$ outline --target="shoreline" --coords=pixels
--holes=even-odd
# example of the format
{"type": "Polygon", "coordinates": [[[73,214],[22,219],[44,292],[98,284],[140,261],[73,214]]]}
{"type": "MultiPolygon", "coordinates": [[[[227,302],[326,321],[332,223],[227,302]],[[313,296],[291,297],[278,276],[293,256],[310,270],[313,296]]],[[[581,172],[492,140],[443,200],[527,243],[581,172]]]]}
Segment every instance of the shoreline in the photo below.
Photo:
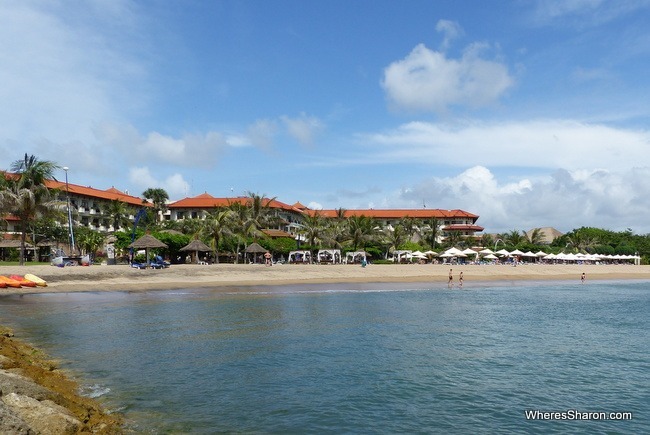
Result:
{"type": "Polygon", "coordinates": [[[260,264],[220,264],[206,265],[182,264],[160,270],[152,269],[139,270],[125,265],[104,266],[100,265],[67,267],[63,268],[48,265],[0,266],[0,275],[33,273],[49,282],[47,287],[8,288],[0,289],[0,295],[40,293],[122,291],[146,291],[191,288],[212,288],[216,291],[224,291],[231,287],[276,286],[304,284],[387,283],[429,283],[447,286],[449,269],[453,270],[453,283],[458,286],[458,275],[463,272],[464,284],[528,281],[571,281],[580,282],[581,273],[586,273],[586,282],[608,280],[650,280],[650,265],[581,265],[569,264],[541,265],[533,264],[516,266],[504,265],[433,265],[429,264],[385,265],[369,265],[364,268],[358,265],[314,265],[306,264],[265,266],[260,264]]]}
{"type": "Polygon", "coordinates": [[[124,433],[123,420],[120,414],[112,414],[105,410],[99,402],[92,398],[82,395],[79,391],[79,385],[71,374],[59,368],[57,362],[27,342],[15,337],[11,329],[0,325],[0,430],[4,433],[82,433],[115,434],[124,433]]]}

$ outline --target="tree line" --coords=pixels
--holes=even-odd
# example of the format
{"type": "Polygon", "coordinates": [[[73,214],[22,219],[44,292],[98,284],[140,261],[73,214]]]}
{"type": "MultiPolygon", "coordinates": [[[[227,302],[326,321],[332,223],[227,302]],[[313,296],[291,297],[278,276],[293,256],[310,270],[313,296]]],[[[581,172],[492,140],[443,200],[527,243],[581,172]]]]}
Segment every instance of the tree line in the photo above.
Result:
{"type": "MultiPolygon", "coordinates": [[[[184,258],[185,254],[179,250],[193,239],[200,239],[210,247],[213,260],[239,261],[246,246],[253,242],[258,243],[279,258],[298,248],[315,252],[319,249],[340,249],[344,252],[362,250],[368,252],[375,263],[385,259],[395,250],[441,251],[449,247],[473,247],[496,248],[499,243],[507,250],[537,251],[542,250],[548,253],[575,252],[610,254],[641,255],[645,261],[650,254],[650,235],[635,235],[631,229],[621,232],[585,227],[573,230],[557,238],[549,245],[542,243],[542,234],[539,228],[528,233],[517,230],[495,235],[485,234],[479,238],[462,236],[457,232],[443,233],[441,222],[434,218],[425,220],[404,217],[391,227],[382,226],[376,219],[365,216],[345,217],[345,209],[338,209],[335,218],[326,218],[317,211],[305,215],[298,227],[299,241],[288,238],[270,238],[262,230],[282,227],[284,223],[269,205],[273,200],[257,193],[247,192],[246,200],[210,210],[204,219],[162,220],[169,197],[165,189],[149,188],[142,193],[144,214],[135,230],[136,237],[148,232],[169,246],[166,253],[172,261],[184,258]]],[[[27,237],[31,235],[32,243],[42,240],[64,243],[68,240],[66,204],[58,199],[60,192],[46,187],[46,180],[55,178],[53,173],[61,167],[55,163],[25,154],[24,159],[15,161],[0,180],[0,205],[3,218],[12,215],[18,218],[20,237],[19,262],[24,265],[27,237]]],[[[116,199],[106,204],[100,214],[108,217],[114,230],[111,234],[103,233],[78,225],[74,227],[76,243],[82,253],[95,254],[101,250],[108,236],[113,236],[116,249],[124,252],[132,240],[134,225],[133,216],[137,215],[138,209],[116,199]]]]}

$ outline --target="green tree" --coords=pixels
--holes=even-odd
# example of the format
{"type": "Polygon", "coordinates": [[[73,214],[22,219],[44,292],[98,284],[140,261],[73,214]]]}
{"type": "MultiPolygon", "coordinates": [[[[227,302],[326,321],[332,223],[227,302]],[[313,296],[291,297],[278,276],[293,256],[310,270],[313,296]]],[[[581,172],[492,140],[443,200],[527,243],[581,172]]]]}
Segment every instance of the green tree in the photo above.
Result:
{"type": "Polygon", "coordinates": [[[522,243],[526,240],[525,233],[517,230],[513,230],[503,236],[502,238],[505,243],[511,246],[516,247],[522,243]]]}
{"type": "Polygon", "coordinates": [[[153,205],[153,210],[155,215],[154,220],[156,222],[162,220],[163,216],[162,216],[167,209],[167,202],[169,199],[169,195],[164,189],[160,188],[147,188],[142,194],[145,202],[150,201],[153,205]]]}
{"type": "Polygon", "coordinates": [[[82,252],[89,255],[91,259],[92,259],[97,251],[102,245],[105,239],[104,235],[87,227],[82,226],[77,228],[76,233],[76,241],[82,252]]]}
{"type": "Polygon", "coordinates": [[[25,262],[25,255],[26,237],[32,223],[39,217],[53,211],[59,204],[45,184],[47,180],[53,179],[55,170],[60,167],[53,162],[41,160],[32,155],[25,154],[24,159],[13,162],[10,169],[11,173],[0,178],[0,204],[5,212],[19,217],[20,239],[20,247],[19,262],[23,266],[25,262]]]}
{"type": "Polygon", "coordinates": [[[543,236],[542,232],[540,228],[534,228],[529,234],[525,233],[526,238],[529,243],[533,245],[540,245],[542,241],[543,237],[543,236]]]}
{"type": "Polygon", "coordinates": [[[427,219],[422,229],[422,234],[425,241],[429,243],[431,250],[435,249],[437,243],[437,239],[439,238],[441,230],[441,223],[436,217],[427,219]]]}
{"type": "Polygon", "coordinates": [[[346,229],[346,241],[354,250],[365,247],[365,245],[378,235],[378,226],[376,220],[366,216],[362,215],[360,216],[353,216],[348,219],[346,229]]]}
{"type": "Polygon", "coordinates": [[[106,205],[105,210],[106,214],[110,217],[114,231],[118,231],[123,228],[127,228],[131,226],[132,222],[130,216],[134,214],[134,210],[124,202],[118,200],[114,200],[106,205]]]}
{"type": "Polygon", "coordinates": [[[212,249],[214,254],[215,262],[219,264],[219,246],[222,239],[232,234],[232,226],[231,211],[226,209],[221,209],[217,208],[209,213],[205,220],[203,221],[202,234],[209,238],[212,249]]]}

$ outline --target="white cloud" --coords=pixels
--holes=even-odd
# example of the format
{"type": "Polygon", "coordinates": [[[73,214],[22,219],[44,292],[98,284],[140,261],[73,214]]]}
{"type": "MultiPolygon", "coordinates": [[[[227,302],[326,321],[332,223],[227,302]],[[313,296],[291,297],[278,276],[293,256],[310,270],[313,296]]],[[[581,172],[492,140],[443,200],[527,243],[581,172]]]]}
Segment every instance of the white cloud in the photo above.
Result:
{"type": "Polygon", "coordinates": [[[396,129],[383,133],[364,135],[358,141],[374,151],[366,156],[369,161],[424,163],[462,167],[481,165],[492,167],[567,168],[572,170],[584,168],[608,168],[614,170],[626,170],[632,161],[644,165],[650,165],[650,159],[645,158],[650,139],[650,131],[625,129],[596,124],[590,124],[569,120],[534,120],[525,122],[442,124],[415,122],[405,124],[396,129]]]}
{"type": "Polygon", "coordinates": [[[310,146],[314,145],[315,138],[325,127],[324,123],[319,119],[315,117],[303,114],[296,118],[291,118],[287,116],[282,116],[281,119],[284,123],[287,130],[288,134],[298,141],[300,144],[310,146]]]}
{"type": "MultiPolygon", "coordinates": [[[[144,76],[144,68],[120,43],[118,38],[99,37],[99,28],[108,33],[112,20],[102,21],[103,11],[100,3],[88,9],[81,4],[72,11],[59,3],[1,2],[0,7],[0,44],[3,48],[0,59],[0,117],[4,120],[0,125],[0,138],[29,144],[42,139],[61,145],[78,139],[86,147],[91,136],[90,126],[99,119],[114,119],[120,115],[122,105],[136,106],[135,101],[143,97],[136,89],[144,76]]],[[[127,21],[128,11],[122,9],[119,22],[127,21]]]]}
{"type": "Polygon", "coordinates": [[[247,136],[249,137],[251,143],[259,147],[267,149],[271,147],[273,143],[273,138],[278,129],[277,124],[275,121],[268,119],[260,119],[255,122],[249,127],[247,136]]]}
{"type": "Polygon", "coordinates": [[[450,106],[468,106],[474,108],[488,105],[497,101],[515,82],[505,65],[496,61],[483,59],[481,54],[487,46],[483,44],[474,44],[469,46],[460,59],[448,59],[444,53],[431,50],[419,43],[405,59],[394,62],[384,69],[384,77],[381,84],[385,91],[389,100],[396,108],[408,110],[446,112],[450,106]]]}
{"type": "Polygon", "coordinates": [[[163,188],[168,194],[170,198],[182,198],[187,196],[190,189],[190,186],[188,182],[184,180],[183,176],[177,173],[169,176],[162,180],[160,180],[153,175],[148,167],[134,167],[129,170],[129,181],[131,185],[138,189],[138,192],[131,192],[132,195],[139,195],[148,188],[163,188]]]}
{"type": "Polygon", "coordinates": [[[464,33],[461,27],[457,22],[442,19],[437,22],[436,26],[436,30],[444,34],[443,41],[441,44],[441,50],[445,51],[449,47],[451,42],[459,37],[464,33]]]}
{"type": "Polygon", "coordinates": [[[156,132],[151,132],[143,137],[132,125],[122,125],[103,123],[95,129],[95,135],[102,148],[106,148],[118,151],[128,156],[130,164],[164,163],[182,167],[191,167],[209,169],[214,167],[225,148],[241,145],[240,140],[235,135],[226,139],[219,132],[210,132],[203,134],[186,134],[181,137],[176,138],[156,132]]]}
{"type": "Polygon", "coordinates": [[[591,226],[619,231],[631,228],[638,233],[650,233],[650,225],[647,221],[647,212],[650,207],[650,167],[634,168],[627,171],[584,170],[578,171],[557,170],[543,177],[534,179],[522,178],[513,182],[499,181],[490,170],[481,166],[469,168],[455,177],[433,177],[417,185],[403,189],[400,198],[412,207],[419,206],[423,200],[433,208],[458,208],[480,215],[478,223],[489,233],[517,230],[528,230],[535,227],[552,226],[564,231],[585,226],[591,226]]]}

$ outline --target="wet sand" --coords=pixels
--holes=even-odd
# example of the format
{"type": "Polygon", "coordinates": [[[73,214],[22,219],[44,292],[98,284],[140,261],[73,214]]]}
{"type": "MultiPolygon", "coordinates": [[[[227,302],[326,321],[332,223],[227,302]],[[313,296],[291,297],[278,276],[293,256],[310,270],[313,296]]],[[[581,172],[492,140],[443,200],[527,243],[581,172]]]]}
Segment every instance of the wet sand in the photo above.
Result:
{"type": "MultiPolygon", "coordinates": [[[[48,292],[112,291],[143,291],[186,288],[212,288],[216,290],[238,286],[246,286],[333,283],[355,283],[426,282],[447,284],[450,266],[425,264],[391,265],[369,265],[365,268],[358,265],[316,265],[300,264],[267,266],[259,264],[216,264],[212,265],[173,265],[169,268],[160,270],[152,269],[139,270],[125,265],[104,266],[100,265],[67,267],[63,268],[51,266],[0,266],[0,275],[32,273],[48,281],[48,287],[0,289],[0,294],[48,292]]],[[[464,285],[472,282],[566,280],[580,282],[581,273],[586,273],[586,281],[603,280],[622,280],[631,279],[650,280],[650,266],[618,265],[581,265],[567,264],[543,265],[527,264],[514,267],[510,265],[452,265],[454,282],[458,283],[459,272],[463,272],[464,285]]]]}

